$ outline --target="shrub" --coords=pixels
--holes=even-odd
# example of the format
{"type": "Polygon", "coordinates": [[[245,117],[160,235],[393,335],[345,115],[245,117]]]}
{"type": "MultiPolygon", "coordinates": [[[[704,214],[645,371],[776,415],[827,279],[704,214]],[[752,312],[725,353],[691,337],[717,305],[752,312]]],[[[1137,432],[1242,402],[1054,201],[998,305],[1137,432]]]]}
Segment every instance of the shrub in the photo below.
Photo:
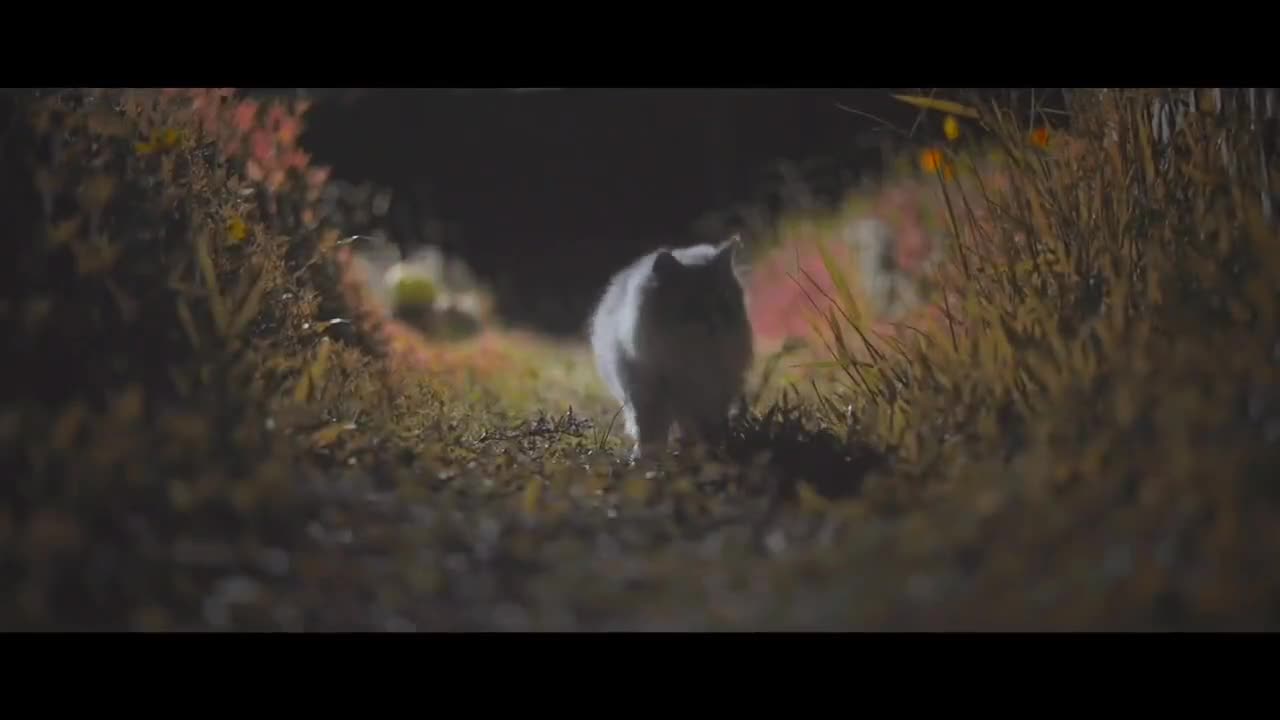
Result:
{"type": "MultiPolygon", "coordinates": [[[[1083,564],[1121,546],[1139,559],[1118,595],[1144,599],[1145,605],[1078,608],[1092,620],[1123,623],[1150,609],[1153,596],[1161,609],[1185,618],[1240,620],[1272,612],[1280,590],[1270,557],[1277,549],[1277,494],[1273,469],[1280,458],[1280,395],[1278,391],[1280,252],[1276,225],[1263,214],[1265,160],[1275,169],[1274,151],[1245,112],[1192,113],[1166,146],[1153,139],[1152,107],[1161,95],[1144,91],[1102,91],[1075,94],[1068,131],[1037,132],[996,104],[974,110],[1002,147],[1007,183],[973,193],[957,183],[937,179],[955,241],[936,277],[940,290],[937,321],[905,337],[885,340],[869,332],[852,298],[835,293],[822,331],[845,380],[822,397],[828,420],[893,451],[901,482],[923,495],[937,488],[962,488],[979,501],[974,512],[1005,529],[998,554],[1025,572],[1045,550],[1069,546],[1083,564]]],[[[826,269],[837,288],[845,271],[833,263],[826,269]]],[[[963,153],[945,151],[956,167],[968,162],[963,153]]]]}
{"type": "Polygon", "coordinates": [[[0,604],[0,624],[12,628],[161,628],[226,623],[209,609],[205,587],[216,579],[265,589],[275,576],[282,538],[299,533],[317,498],[301,485],[310,468],[361,453],[364,428],[387,421],[401,392],[362,348],[364,329],[338,289],[338,270],[331,261],[338,231],[306,220],[320,177],[292,147],[296,116],[231,102],[227,91],[62,91],[16,99],[4,149],[5,228],[14,252],[0,299],[0,312],[11,331],[9,388],[0,418],[0,459],[15,488],[0,514],[3,562],[18,580],[0,604]]]}

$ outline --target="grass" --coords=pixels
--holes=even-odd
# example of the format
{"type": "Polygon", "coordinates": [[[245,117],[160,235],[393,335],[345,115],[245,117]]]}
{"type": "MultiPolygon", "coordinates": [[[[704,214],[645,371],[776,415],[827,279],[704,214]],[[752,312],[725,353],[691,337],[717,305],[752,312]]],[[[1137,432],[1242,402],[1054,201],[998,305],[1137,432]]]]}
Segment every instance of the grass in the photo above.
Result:
{"type": "MultiPolygon", "coordinates": [[[[897,482],[951,502],[967,502],[1017,550],[1003,560],[1004,573],[983,569],[973,579],[979,584],[1004,574],[1027,594],[1007,596],[1004,618],[1033,617],[1031,598],[1054,587],[1073,623],[1096,625],[1187,623],[1239,627],[1273,626],[1278,574],[1262,557],[1275,538],[1276,494],[1269,468],[1278,460],[1275,439],[1277,237],[1275,225],[1262,216],[1258,137],[1240,115],[1195,115],[1169,148],[1158,147],[1149,133],[1152,92],[1085,94],[1072,109],[1072,132],[1058,151],[1042,152],[1019,141],[1031,130],[997,107],[980,109],[982,119],[1006,149],[1008,178],[1001,191],[968,196],[963,185],[939,182],[956,244],[939,278],[944,316],[902,343],[869,338],[851,294],[840,294],[825,319],[825,339],[848,378],[822,396],[830,424],[854,416],[858,432],[875,446],[892,448],[901,470],[897,482]],[[1053,569],[1039,581],[1033,568],[1040,562],[1053,569]],[[1089,585],[1105,591],[1085,602],[1089,585]]],[[[841,268],[827,265],[840,288],[841,268]]],[[[1056,626],[1048,613],[1037,622],[1056,626]]]]}
{"type": "MultiPolygon", "coordinates": [[[[1144,128],[1145,95],[1130,91],[1078,98],[1068,138],[1043,150],[1026,146],[1027,129],[992,107],[980,111],[1006,159],[986,175],[929,178],[938,225],[951,235],[929,302],[910,318],[913,329],[891,334],[862,299],[851,255],[813,253],[758,297],[809,293],[812,342],[780,362],[762,356],[752,387],[762,392],[725,447],[710,455],[683,453],[654,467],[623,464],[612,411],[584,348],[494,328],[461,344],[434,344],[368,314],[352,294],[339,292],[336,229],[292,227],[289,211],[235,203],[239,167],[212,159],[176,101],[138,92],[107,98],[116,141],[89,127],[75,153],[7,165],[6,183],[59,181],[52,218],[35,202],[4,207],[11,231],[32,238],[0,306],[18,333],[15,354],[30,367],[0,423],[5,472],[23,479],[0,514],[0,562],[18,582],[0,605],[4,628],[473,630],[478,629],[1274,629],[1280,603],[1274,482],[1276,417],[1275,228],[1260,221],[1253,135],[1230,118],[1193,120],[1164,167],[1144,128]],[[118,167],[107,207],[85,192],[80,167],[118,167]],[[183,131],[165,155],[137,155],[134,140],[171,125],[183,131]],[[76,266],[124,237],[116,263],[76,266]],[[230,215],[246,223],[242,239],[221,243],[230,215]],[[1234,149],[1235,167],[1210,150],[1221,139],[1234,149]]],[[[94,117],[76,92],[32,101],[5,153],[46,142],[41,112],[75,124],[94,117]]],[[[778,258],[819,238],[835,249],[844,218],[784,223],[778,258]]]]}

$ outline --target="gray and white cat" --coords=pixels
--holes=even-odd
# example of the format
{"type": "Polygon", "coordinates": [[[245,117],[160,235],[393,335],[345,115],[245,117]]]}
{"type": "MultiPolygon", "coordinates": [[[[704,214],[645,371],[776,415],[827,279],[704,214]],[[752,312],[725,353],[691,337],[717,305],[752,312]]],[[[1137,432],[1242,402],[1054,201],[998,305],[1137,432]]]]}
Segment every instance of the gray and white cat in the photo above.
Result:
{"type": "Polygon", "coordinates": [[[736,235],[720,245],[701,244],[676,249],[661,248],[642,256],[614,275],[590,319],[590,337],[598,371],[613,396],[622,406],[626,433],[634,443],[631,459],[649,458],[666,449],[671,425],[675,422],[682,436],[713,442],[723,439],[732,405],[740,396],[754,353],[752,330],[735,261],[742,240],[736,235]]]}

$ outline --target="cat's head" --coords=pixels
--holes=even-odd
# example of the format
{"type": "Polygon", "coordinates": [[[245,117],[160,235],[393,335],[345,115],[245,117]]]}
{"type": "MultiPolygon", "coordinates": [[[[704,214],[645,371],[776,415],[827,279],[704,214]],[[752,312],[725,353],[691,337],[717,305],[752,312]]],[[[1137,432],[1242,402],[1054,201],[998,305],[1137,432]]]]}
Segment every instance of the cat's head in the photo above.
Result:
{"type": "Polygon", "coordinates": [[[662,250],[655,254],[649,284],[649,301],[653,310],[669,320],[699,324],[738,321],[745,312],[744,295],[736,264],[738,253],[742,246],[741,238],[736,234],[718,245],[702,245],[672,250],[662,250]]]}

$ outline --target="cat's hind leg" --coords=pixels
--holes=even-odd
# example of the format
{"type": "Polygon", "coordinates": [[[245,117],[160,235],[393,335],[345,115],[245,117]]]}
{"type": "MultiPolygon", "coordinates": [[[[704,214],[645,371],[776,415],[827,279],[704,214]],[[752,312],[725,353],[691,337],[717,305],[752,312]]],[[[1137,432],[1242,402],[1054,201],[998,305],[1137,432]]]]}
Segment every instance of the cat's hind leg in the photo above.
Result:
{"type": "Polygon", "coordinates": [[[632,459],[655,459],[665,452],[673,419],[669,409],[661,400],[635,398],[633,402],[634,412],[632,416],[632,430],[631,434],[635,441],[632,459]]]}
{"type": "Polygon", "coordinates": [[[680,432],[679,443],[683,452],[690,454],[712,454],[722,447],[728,439],[729,425],[727,416],[722,418],[717,415],[703,413],[701,414],[682,414],[678,421],[680,432]]]}

